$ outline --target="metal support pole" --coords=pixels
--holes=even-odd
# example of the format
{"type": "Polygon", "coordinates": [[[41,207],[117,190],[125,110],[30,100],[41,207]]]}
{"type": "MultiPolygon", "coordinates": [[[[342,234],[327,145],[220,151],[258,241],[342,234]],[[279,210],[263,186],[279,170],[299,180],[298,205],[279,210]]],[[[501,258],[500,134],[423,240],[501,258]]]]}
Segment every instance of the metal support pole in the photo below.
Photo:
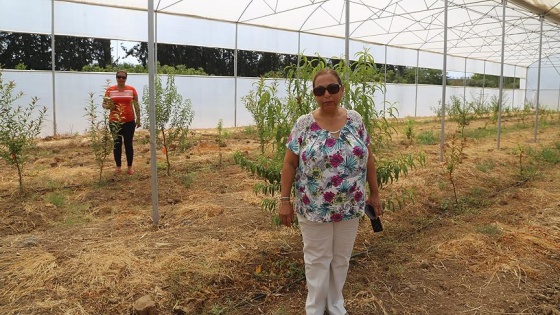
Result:
{"type": "Polygon", "coordinates": [[[501,64],[500,77],[499,86],[498,109],[498,119],[497,123],[498,127],[497,142],[497,148],[500,149],[501,127],[501,118],[502,108],[504,77],[503,79],[504,66],[505,44],[505,32],[506,8],[507,0],[502,0],[502,32],[501,55],[501,64]]]}
{"type": "Polygon", "coordinates": [[[419,50],[417,50],[416,68],[415,77],[415,105],[414,116],[417,117],[418,100],[418,96],[419,74],[419,50]]]}
{"type": "Polygon", "coordinates": [[[542,50],[543,32],[543,28],[544,16],[540,16],[540,35],[539,50],[538,69],[537,88],[536,95],[535,116],[534,137],[534,141],[536,144],[537,140],[538,127],[539,117],[539,113],[540,91],[541,72],[542,58],[542,50]]]}
{"type": "Polygon", "coordinates": [[[529,76],[529,67],[526,67],[525,70],[525,80],[524,95],[524,99],[522,105],[522,107],[523,111],[526,107],[528,102],[529,103],[531,102],[526,98],[528,97],[527,94],[528,90],[527,85],[527,80],[529,76]]]}
{"type": "Polygon", "coordinates": [[[349,47],[350,27],[350,0],[345,0],[346,5],[345,18],[346,18],[345,27],[345,61],[347,66],[349,66],[349,47]]]}
{"type": "Polygon", "coordinates": [[[559,87],[558,91],[559,93],[557,101],[557,111],[560,111],[560,84],[559,87]]]}
{"type": "Polygon", "coordinates": [[[158,30],[157,25],[158,25],[157,21],[158,15],[157,17],[157,12],[154,12],[154,20],[155,18],[154,25],[154,67],[156,75],[157,75],[158,71],[158,47],[158,30]]]}
{"type": "Polygon", "coordinates": [[[149,112],[150,132],[151,170],[152,212],[152,219],[155,226],[159,225],[158,196],[157,171],[156,142],[156,131],[155,127],[156,123],[155,114],[155,59],[154,36],[155,23],[154,22],[154,0],[148,0],[148,61],[149,83],[149,112]]]}
{"type": "MultiPolygon", "coordinates": [[[[298,51],[298,58],[297,62],[298,69],[301,66],[301,64],[300,66],[302,52],[301,51],[301,32],[298,32],[298,41],[297,45],[298,51]]],[[[299,70],[297,73],[297,77],[299,80],[299,70]]]]}
{"type": "Polygon", "coordinates": [[[513,109],[515,104],[515,96],[516,78],[516,74],[517,66],[514,66],[514,71],[512,87],[512,98],[511,105],[510,109],[513,109]]]}
{"type": "Polygon", "coordinates": [[[235,39],[234,60],[234,111],[234,127],[237,127],[237,111],[238,79],[238,23],[236,23],[235,26],[235,39]]]}
{"type": "Polygon", "coordinates": [[[445,132],[445,110],[446,88],[447,66],[447,36],[448,28],[447,30],[448,22],[448,0],[445,0],[444,9],[444,37],[443,58],[442,81],[442,98],[441,121],[440,148],[440,162],[443,162],[444,158],[445,132]]]}
{"type": "Polygon", "coordinates": [[[486,60],[484,60],[483,67],[483,77],[482,94],[481,101],[484,101],[485,99],[485,88],[486,72],[486,60]]]}
{"type": "MultiPolygon", "coordinates": [[[[350,67],[349,57],[350,51],[349,53],[349,48],[350,26],[350,0],[345,0],[346,6],[346,12],[345,16],[346,20],[345,27],[345,61],[346,67],[350,67]]],[[[345,80],[348,85],[349,83],[350,78],[350,74],[348,71],[345,75],[345,80]]],[[[349,97],[345,97],[345,105],[347,109],[349,104],[349,97]]]]}
{"type": "Polygon", "coordinates": [[[52,95],[53,129],[53,136],[57,136],[57,130],[56,107],[56,66],[55,35],[55,3],[54,5],[55,0],[52,0],[51,3],[51,65],[52,87],[52,95]]]}
{"type": "Polygon", "coordinates": [[[384,46],[385,50],[385,54],[384,59],[385,59],[384,64],[385,64],[384,69],[384,85],[383,102],[383,110],[385,114],[386,107],[385,109],[386,103],[387,84],[387,45],[384,46]]]}
{"type": "Polygon", "coordinates": [[[464,65],[464,70],[463,87],[464,85],[463,92],[463,108],[466,108],[466,94],[467,76],[467,58],[465,58],[464,65]]]}
{"type": "Polygon", "coordinates": [[[298,50],[297,68],[296,75],[296,82],[298,82],[299,83],[295,85],[296,91],[296,97],[300,97],[300,84],[299,84],[301,77],[300,72],[302,51],[301,53],[301,32],[298,31],[298,46],[297,44],[298,50]]]}

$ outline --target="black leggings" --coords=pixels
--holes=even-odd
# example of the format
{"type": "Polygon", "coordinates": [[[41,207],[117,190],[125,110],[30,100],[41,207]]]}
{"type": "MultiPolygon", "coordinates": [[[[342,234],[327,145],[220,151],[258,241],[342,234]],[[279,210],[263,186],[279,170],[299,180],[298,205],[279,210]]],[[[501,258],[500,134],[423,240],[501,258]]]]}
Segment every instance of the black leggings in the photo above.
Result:
{"type": "Polygon", "coordinates": [[[110,125],[111,132],[113,136],[114,144],[113,150],[114,158],[117,167],[121,167],[122,147],[122,143],[124,142],[127,164],[128,167],[131,167],[133,163],[133,157],[134,153],[133,146],[133,138],[136,126],[135,121],[130,121],[125,123],[111,122],[110,125]]]}

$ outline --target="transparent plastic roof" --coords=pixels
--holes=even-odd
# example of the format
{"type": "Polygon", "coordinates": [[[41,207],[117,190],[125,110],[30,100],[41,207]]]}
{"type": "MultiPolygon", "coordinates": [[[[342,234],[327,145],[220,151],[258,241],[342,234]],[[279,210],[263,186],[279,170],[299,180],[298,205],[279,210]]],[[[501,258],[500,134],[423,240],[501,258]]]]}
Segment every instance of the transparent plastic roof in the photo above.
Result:
{"type": "MultiPolygon", "coordinates": [[[[345,38],[346,8],[346,0],[153,0],[156,12],[265,27],[276,29],[345,38]]],[[[445,0],[350,0],[350,39],[358,41],[439,53],[443,53],[445,0]]],[[[508,64],[526,66],[538,60],[541,24],[539,16],[544,16],[543,24],[542,53],[543,57],[560,53],[560,1],[546,0],[509,0],[505,10],[505,48],[504,61],[508,64]]],[[[448,0],[448,54],[467,58],[497,62],[501,61],[502,24],[503,8],[502,2],[498,0],[448,0]]],[[[130,0],[64,0],[64,2],[72,2],[148,11],[148,1],[130,0]]]]}

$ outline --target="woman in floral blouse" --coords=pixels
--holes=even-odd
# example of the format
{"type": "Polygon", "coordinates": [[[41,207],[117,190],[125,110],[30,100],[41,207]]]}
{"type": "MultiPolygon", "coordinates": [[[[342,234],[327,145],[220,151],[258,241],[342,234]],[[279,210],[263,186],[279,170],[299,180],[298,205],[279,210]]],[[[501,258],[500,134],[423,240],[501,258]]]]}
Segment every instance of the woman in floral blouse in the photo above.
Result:
{"type": "Polygon", "coordinates": [[[340,104],[344,90],[340,77],[333,69],[324,69],[316,74],[313,81],[313,90],[318,106],[314,111],[300,117],[295,124],[287,141],[287,148],[282,170],[279,215],[283,225],[291,226],[296,212],[302,235],[306,277],[308,292],[306,306],[306,315],[323,315],[325,310],[331,315],[342,315],[346,314],[342,292],[346,279],[351,255],[359,224],[359,220],[364,214],[365,203],[372,204],[378,217],[382,214],[374,157],[369,147],[370,139],[360,114],[355,111],[342,108],[340,104]],[[295,199],[293,205],[290,196],[295,180],[295,199]],[[366,181],[369,188],[369,197],[366,197],[366,181]]]}

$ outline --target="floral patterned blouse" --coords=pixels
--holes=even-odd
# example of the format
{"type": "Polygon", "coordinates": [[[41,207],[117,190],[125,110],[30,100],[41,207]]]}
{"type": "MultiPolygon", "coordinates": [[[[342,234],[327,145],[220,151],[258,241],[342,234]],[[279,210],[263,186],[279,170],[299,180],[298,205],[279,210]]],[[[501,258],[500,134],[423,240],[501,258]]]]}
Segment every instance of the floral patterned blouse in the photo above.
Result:
{"type": "Polygon", "coordinates": [[[294,125],[286,144],[287,148],[299,156],[299,165],[296,171],[295,182],[296,195],[295,210],[311,222],[335,222],[352,219],[363,216],[366,196],[365,187],[367,171],[368,147],[370,140],[360,114],[353,110],[347,110],[347,121],[341,130],[338,138],[332,137],[328,131],[321,128],[317,123],[311,113],[301,116],[294,125]]]}

